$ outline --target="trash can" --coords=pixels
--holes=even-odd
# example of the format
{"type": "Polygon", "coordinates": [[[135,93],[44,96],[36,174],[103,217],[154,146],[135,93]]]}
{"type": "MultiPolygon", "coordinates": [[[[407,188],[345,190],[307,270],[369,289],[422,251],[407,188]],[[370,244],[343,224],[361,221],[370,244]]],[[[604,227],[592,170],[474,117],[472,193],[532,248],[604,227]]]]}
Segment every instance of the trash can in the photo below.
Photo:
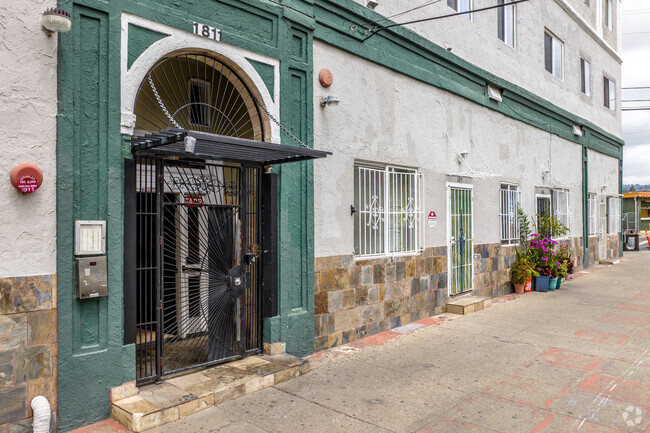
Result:
{"type": "Polygon", "coordinates": [[[624,251],[639,251],[639,236],[638,232],[635,232],[631,230],[626,230],[624,234],[624,243],[623,247],[624,251]]]}

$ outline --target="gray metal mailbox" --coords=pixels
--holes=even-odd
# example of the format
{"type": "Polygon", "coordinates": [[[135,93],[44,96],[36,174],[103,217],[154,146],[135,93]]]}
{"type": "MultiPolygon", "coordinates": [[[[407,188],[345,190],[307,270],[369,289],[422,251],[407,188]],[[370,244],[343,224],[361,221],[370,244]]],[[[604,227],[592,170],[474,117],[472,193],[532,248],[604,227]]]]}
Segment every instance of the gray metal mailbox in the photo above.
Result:
{"type": "Polygon", "coordinates": [[[94,298],[107,296],[107,267],[106,256],[96,256],[90,257],[77,258],[78,266],[78,278],[77,297],[80,299],[94,298]]]}

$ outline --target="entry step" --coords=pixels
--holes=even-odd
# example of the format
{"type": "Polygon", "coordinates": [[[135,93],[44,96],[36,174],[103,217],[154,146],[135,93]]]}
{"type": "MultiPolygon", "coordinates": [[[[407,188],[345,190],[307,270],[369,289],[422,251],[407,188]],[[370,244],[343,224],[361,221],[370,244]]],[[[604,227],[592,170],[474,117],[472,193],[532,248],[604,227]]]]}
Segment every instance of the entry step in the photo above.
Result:
{"type": "Polygon", "coordinates": [[[476,297],[472,296],[459,299],[453,300],[447,303],[446,311],[449,313],[463,315],[468,314],[490,307],[492,302],[491,298],[480,297],[476,297]]]}
{"type": "Polygon", "coordinates": [[[159,384],[153,384],[140,387],[135,394],[112,402],[111,409],[111,417],[134,432],[140,432],[163,425],[221,403],[274,385],[309,372],[309,362],[287,354],[271,356],[255,356],[220,365],[196,372],[167,379],[159,384]]]}
{"type": "Polygon", "coordinates": [[[600,264],[611,265],[615,265],[620,263],[621,262],[617,259],[604,259],[599,261],[600,264]]]}

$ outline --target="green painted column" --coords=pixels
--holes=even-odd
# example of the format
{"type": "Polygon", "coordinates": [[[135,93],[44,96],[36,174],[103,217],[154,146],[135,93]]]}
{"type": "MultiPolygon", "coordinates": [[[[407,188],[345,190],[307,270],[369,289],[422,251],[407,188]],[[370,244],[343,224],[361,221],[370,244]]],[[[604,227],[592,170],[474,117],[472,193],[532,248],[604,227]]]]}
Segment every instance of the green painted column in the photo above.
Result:
{"type": "Polygon", "coordinates": [[[583,232],[583,268],[587,268],[590,266],[589,259],[589,223],[588,200],[588,192],[589,188],[588,177],[588,154],[589,150],[587,144],[589,137],[589,131],[586,131],[583,138],[582,149],[582,210],[583,232]]]}

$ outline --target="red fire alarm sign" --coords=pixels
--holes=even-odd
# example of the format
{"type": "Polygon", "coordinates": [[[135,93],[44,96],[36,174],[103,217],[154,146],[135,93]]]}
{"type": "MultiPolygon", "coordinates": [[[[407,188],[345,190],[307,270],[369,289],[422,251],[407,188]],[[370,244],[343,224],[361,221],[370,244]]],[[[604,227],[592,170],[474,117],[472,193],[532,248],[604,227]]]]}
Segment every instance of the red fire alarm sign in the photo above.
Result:
{"type": "Polygon", "coordinates": [[[24,193],[31,193],[37,190],[43,182],[43,174],[39,167],[32,163],[25,162],[17,165],[10,171],[10,179],[14,188],[24,193]]]}

